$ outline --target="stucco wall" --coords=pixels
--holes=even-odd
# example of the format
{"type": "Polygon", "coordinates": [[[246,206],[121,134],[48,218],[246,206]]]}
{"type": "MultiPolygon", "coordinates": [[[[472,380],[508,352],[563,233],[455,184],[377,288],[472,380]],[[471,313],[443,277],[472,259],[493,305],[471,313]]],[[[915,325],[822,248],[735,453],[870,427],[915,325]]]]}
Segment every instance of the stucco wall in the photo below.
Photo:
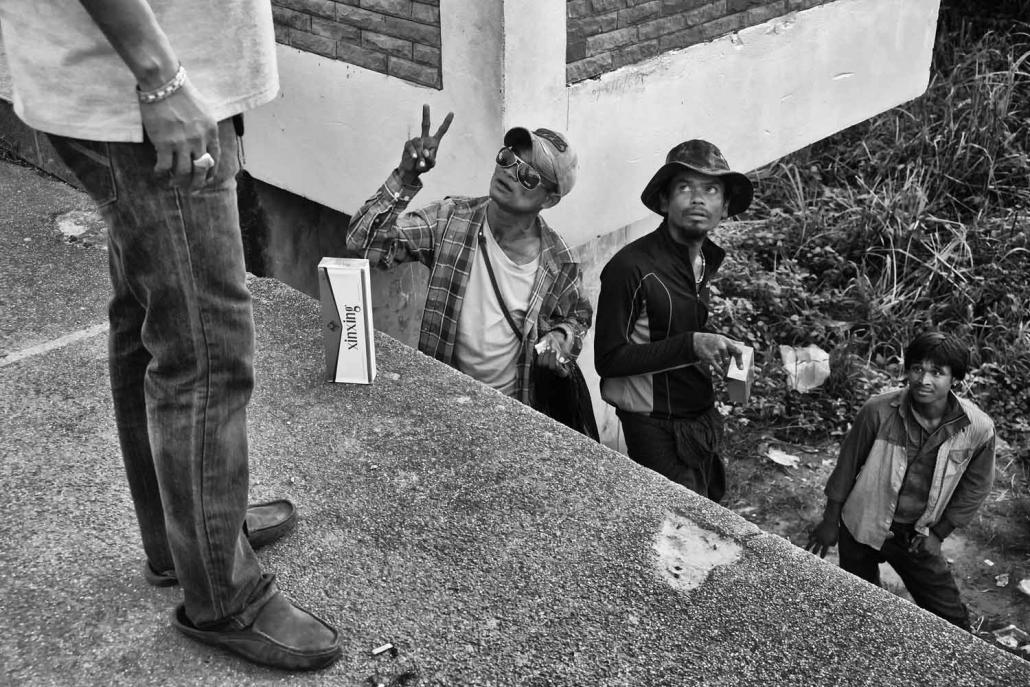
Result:
{"type": "Polygon", "coordinates": [[[437,168],[424,179],[426,187],[414,204],[449,194],[485,193],[495,151],[506,127],[517,124],[564,129],[580,153],[581,172],[576,189],[546,216],[574,246],[649,217],[638,199],[639,191],[672,145],[691,136],[716,141],[734,167],[750,170],[923,93],[927,80],[939,0],[840,0],[790,14],[712,41],[665,54],[570,86],[565,81],[566,4],[555,2],[441,0],[443,90],[427,89],[358,67],[280,46],[281,98],[249,116],[248,168],[257,178],[347,213],[354,212],[396,164],[404,141],[417,132],[422,103],[430,103],[437,122],[450,109],[457,115],[442,148],[437,168]]]}

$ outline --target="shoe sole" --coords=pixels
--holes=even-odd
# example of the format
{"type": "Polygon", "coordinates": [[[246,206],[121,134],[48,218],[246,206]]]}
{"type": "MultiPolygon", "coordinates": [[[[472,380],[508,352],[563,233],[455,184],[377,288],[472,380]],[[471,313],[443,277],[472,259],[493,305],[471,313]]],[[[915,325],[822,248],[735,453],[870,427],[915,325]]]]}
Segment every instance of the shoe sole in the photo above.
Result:
{"type": "Polygon", "coordinates": [[[173,620],[173,626],[186,636],[196,641],[228,651],[255,663],[284,670],[316,670],[328,667],[340,658],[342,651],[337,630],[325,625],[334,633],[334,646],[316,651],[301,651],[284,645],[267,635],[250,630],[223,632],[206,631],[196,628],[187,618],[184,605],[180,605],[176,610],[173,620]]]}

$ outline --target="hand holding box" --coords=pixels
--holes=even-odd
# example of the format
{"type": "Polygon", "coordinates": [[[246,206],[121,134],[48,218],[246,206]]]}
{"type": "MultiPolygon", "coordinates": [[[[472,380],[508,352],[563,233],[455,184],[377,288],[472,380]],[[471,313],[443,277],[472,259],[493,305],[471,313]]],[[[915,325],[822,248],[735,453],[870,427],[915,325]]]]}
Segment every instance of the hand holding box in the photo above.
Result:
{"type": "Polygon", "coordinates": [[[735,359],[731,359],[725,376],[729,400],[734,403],[744,404],[748,402],[754,377],[754,348],[747,346],[741,346],[743,366],[738,366],[735,359]]]}

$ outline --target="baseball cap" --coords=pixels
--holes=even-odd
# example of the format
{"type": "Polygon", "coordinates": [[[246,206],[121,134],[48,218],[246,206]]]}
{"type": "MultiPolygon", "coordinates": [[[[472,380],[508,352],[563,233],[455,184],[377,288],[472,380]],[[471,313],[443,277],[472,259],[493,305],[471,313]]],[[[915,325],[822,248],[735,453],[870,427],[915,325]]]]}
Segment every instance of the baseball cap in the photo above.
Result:
{"type": "Polygon", "coordinates": [[[533,166],[545,180],[556,187],[558,193],[563,197],[570,192],[575,183],[578,161],[577,156],[564,135],[551,129],[539,128],[531,131],[522,127],[516,127],[509,130],[504,137],[504,145],[510,147],[520,147],[531,148],[533,152],[533,166]]]}

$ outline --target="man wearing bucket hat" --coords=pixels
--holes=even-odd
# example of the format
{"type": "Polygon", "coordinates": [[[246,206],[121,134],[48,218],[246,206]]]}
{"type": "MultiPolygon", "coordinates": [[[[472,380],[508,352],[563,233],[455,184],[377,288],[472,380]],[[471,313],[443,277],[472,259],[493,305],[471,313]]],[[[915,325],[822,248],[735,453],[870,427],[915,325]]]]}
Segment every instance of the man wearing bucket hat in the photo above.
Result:
{"type": "Polygon", "coordinates": [[[717,502],[725,492],[725,472],[719,453],[723,423],[716,407],[711,374],[723,372],[732,357],[741,366],[741,346],[729,338],[707,331],[709,286],[726,253],[707,236],[726,217],[745,211],[753,198],[753,187],[745,175],[732,171],[717,147],[704,140],[689,140],[673,148],[640,197],[645,206],[664,217],[656,230],[622,248],[602,270],[595,336],[595,367],[601,377],[601,396],[616,408],[631,459],[717,502]]]}
{"type": "Polygon", "coordinates": [[[419,350],[527,404],[535,404],[534,365],[563,374],[582,346],[582,338],[592,320],[592,309],[582,292],[580,268],[564,241],[538,214],[556,204],[574,187],[578,158],[564,136],[550,129],[511,128],[496,155],[488,195],[476,198],[451,196],[416,211],[403,213],[412,197],[422,188],[420,176],[434,167],[440,142],[454,117],[450,113],[431,136],[429,105],[423,107],[421,135],[406,142],[400,163],[387,180],[352,218],[347,233],[347,245],[384,268],[416,259],[430,269],[429,286],[421,324],[419,350]]]}

